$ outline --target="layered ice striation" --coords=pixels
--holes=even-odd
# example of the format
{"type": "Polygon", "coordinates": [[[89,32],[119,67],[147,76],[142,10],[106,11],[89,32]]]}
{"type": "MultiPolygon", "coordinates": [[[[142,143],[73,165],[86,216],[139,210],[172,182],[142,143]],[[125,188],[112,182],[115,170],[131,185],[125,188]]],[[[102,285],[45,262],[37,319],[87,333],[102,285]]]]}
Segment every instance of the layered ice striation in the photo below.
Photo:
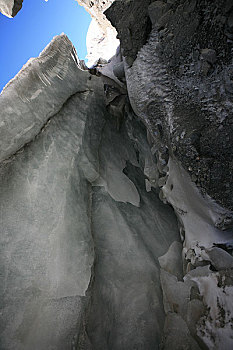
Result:
{"type": "MultiPolygon", "coordinates": [[[[1,349],[42,349],[49,348],[62,349],[69,348],[74,336],[81,325],[85,306],[85,293],[89,285],[94,256],[90,219],[90,185],[83,174],[89,164],[88,147],[89,134],[92,129],[92,154],[96,156],[99,129],[103,123],[104,108],[101,96],[101,85],[93,79],[92,84],[95,94],[88,86],[90,82],[87,72],[81,71],[69,48],[73,46],[64,35],[55,38],[51,45],[42,55],[43,59],[34,70],[30,64],[11,82],[1,95],[1,132],[10,136],[11,153],[20,150],[6,161],[1,163],[1,330],[1,349]],[[57,51],[55,57],[50,55],[54,45],[63,49],[57,51]],[[26,122],[32,133],[22,134],[26,122]],[[95,120],[93,114],[98,118],[97,128],[92,124],[95,120]],[[12,110],[7,115],[6,106],[12,110]],[[6,127],[5,120],[12,120],[6,127]],[[48,122],[48,115],[53,118],[48,122]],[[39,79],[43,76],[46,82],[39,79]],[[23,80],[20,86],[19,79],[23,80]]],[[[94,169],[96,165],[94,160],[89,168],[89,177],[93,176],[94,169]]],[[[4,157],[9,155],[8,150],[4,157]]]]}
{"type": "Polygon", "coordinates": [[[231,60],[225,39],[231,27],[232,5],[228,1],[223,7],[220,2],[200,1],[154,2],[120,1],[108,8],[112,1],[93,1],[79,0],[97,20],[104,33],[109,24],[102,12],[108,7],[107,15],[117,26],[122,45],[107,65],[101,61],[88,72],[86,67],[78,58],[72,44],[64,34],[55,38],[38,58],[30,60],[19,73],[5,88],[0,96],[0,143],[1,293],[0,349],[107,349],[119,350],[142,349],[232,349],[233,289],[232,269],[233,265],[232,201],[230,188],[231,140],[227,143],[231,128],[231,60]],[[214,49],[200,49],[200,44],[212,43],[213,32],[208,31],[210,17],[210,12],[218,24],[219,32],[215,32],[214,49]],[[216,183],[213,179],[223,179],[226,184],[216,183]],[[149,11],[151,22],[148,26],[147,6],[149,11]],[[214,141],[216,131],[220,145],[214,141]]]}
{"type": "Polygon", "coordinates": [[[0,172],[1,222],[1,349],[68,349],[72,348],[113,349],[128,349],[140,346],[148,350],[159,345],[164,319],[164,314],[160,284],[158,257],[166,252],[174,240],[179,240],[175,214],[160,201],[156,192],[146,192],[144,169],[144,158],[138,159],[138,139],[143,140],[144,149],[150,151],[145,130],[137,120],[123,121],[119,130],[116,118],[106,110],[103,83],[100,79],[82,70],[72,45],[66,36],[62,35],[55,38],[38,59],[30,61],[1,93],[0,133],[6,137],[2,139],[0,172]],[[131,122],[138,126],[133,134],[131,122]]]}
{"type": "Polygon", "coordinates": [[[4,160],[13,154],[38,134],[46,122],[59,111],[68,98],[75,93],[85,91],[90,88],[90,82],[86,79],[86,75],[80,73],[80,67],[74,47],[64,34],[57,37],[45,48],[38,58],[30,59],[18,74],[8,83],[4,89],[4,93],[0,94],[0,101],[2,108],[1,112],[0,145],[0,161],[4,160]],[[79,73],[79,79],[77,78],[79,73]]]}

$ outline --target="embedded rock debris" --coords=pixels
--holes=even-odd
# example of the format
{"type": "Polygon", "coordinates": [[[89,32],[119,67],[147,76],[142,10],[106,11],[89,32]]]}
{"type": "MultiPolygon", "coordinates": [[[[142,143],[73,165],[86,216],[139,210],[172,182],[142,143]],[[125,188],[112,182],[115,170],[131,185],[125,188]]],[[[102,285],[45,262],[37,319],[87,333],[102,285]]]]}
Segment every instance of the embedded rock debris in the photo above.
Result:
{"type": "MultiPolygon", "coordinates": [[[[164,309],[166,315],[162,348],[169,349],[175,344],[177,349],[185,348],[194,349],[202,348],[217,349],[231,349],[233,345],[231,325],[233,313],[232,298],[233,285],[232,256],[233,230],[232,177],[232,146],[231,127],[233,118],[232,109],[233,100],[231,91],[232,51],[233,47],[231,19],[233,7],[231,1],[148,1],[144,3],[133,1],[117,1],[105,12],[107,17],[117,29],[121,44],[122,61],[124,65],[124,77],[130,102],[135,113],[144,123],[148,131],[148,137],[152,152],[156,155],[159,174],[157,186],[161,188],[159,196],[163,202],[171,204],[178,218],[181,241],[183,245],[182,254],[174,242],[165,256],[159,258],[161,269],[161,283],[163,291],[164,309]],[[183,272],[177,261],[179,254],[183,264],[183,272]],[[149,19],[151,28],[147,25],[149,19]]],[[[152,184],[150,181],[148,186],[149,190],[152,184]]]]}
{"type": "Polygon", "coordinates": [[[84,0],[76,0],[80,5],[84,7],[87,12],[89,12],[93,19],[94,17],[95,19],[100,26],[104,29],[109,26],[109,22],[105,15],[104,16],[104,11],[108,9],[115,0],[98,0],[94,1],[84,0]]]}
{"type": "Polygon", "coordinates": [[[23,0],[0,0],[0,12],[6,16],[9,17],[13,17],[21,10],[22,6],[23,0]]]}
{"type": "MultiPolygon", "coordinates": [[[[122,52],[126,66],[125,74],[130,101],[136,114],[140,115],[145,121],[153,136],[159,134],[169,150],[182,164],[192,177],[193,181],[206,193],[223,206],[233,211],[232,192],[232,144],[232,74],[232,28],[230,19],[233,12],[231,1],[155,1],[147,8],[151,21],[152,29],[149,33],[144,29],[144,38],[136,45],[135,34],[139,28],[139,10],[142,14],[142,3],[135,1],[126,2],[117,0],[106,12],[107,16],[119,31],[119,35],[122,45],[122,52]],[[127,18],[131,19],[127,25],[127,18]]],[[[146,21],[145,9],[142,18],[142,24],[146,21]]]]}
{"type": "Polygon", "coordinates": [[[38,58],[31,59],[7,85],[0,95],[0,257],[0,294],[0,348],[4,350],[42,350],[46,349],[75,350],[192,349],[231,350],[233,346],[232,326],[233,314],[233,273],[232,136],[232,94],[233,6],[232,1],[189,0],[159,1],[146,0],[98,1],[77,0],[94,17],[89,32],[89,63],[95,65],[90,68],[80,61],[72,44],[65,34],[55,37],[38,58]],[[117,28],[120,45],[113,57],[101,56],[108,46],[108,40],[115,31],[110,24],[117,28]]]}

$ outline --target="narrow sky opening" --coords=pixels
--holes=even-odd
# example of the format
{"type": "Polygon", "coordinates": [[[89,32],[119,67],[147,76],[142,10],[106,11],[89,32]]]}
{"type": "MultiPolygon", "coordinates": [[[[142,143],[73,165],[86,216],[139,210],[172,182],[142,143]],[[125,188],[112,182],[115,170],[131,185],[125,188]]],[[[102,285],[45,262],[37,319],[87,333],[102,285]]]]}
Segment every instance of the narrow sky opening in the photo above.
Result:
{"type": "Polygon", "coordinates": [[[67,35],[74,45],[80,59],[85,59],[87,54],[86,47],[86,37],[88,28],[91,21],[91,17],[77,1],[73,0],[24,0],[22,9],[13,19],[5,17],[0,12],[0,91],[19,71],[26,62],[32,57],[37,57],[40,53],[52,39],[55,36],[63,32],[67,35]]]}

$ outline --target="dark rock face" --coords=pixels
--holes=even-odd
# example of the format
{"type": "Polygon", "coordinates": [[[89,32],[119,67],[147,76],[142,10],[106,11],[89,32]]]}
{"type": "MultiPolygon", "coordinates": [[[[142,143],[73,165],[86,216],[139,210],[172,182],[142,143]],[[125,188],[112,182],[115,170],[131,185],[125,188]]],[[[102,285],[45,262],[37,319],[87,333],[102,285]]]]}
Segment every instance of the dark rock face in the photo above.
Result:
{"type": "Polygon", "coordinates": [[[23,0],[15,0],[14,3],[14,5],[12,9],[12,15],[13,17],[21,10],[23,2],[23,0]]]}
{"type": "MultiPolygon", "coordinates": [[[[172,205],[179,220],[181,239],[183,243],[182,255],[184,276],[181,283],[178,279],[179,273],[172,268],[177,252],[172,244],[167,254],[160,259],[164,307],[166,315],[164,329],[163,349],[181,349],[186,347],[190,349],[209,348],[221,349],[222,345],[229,350],[232,346],[232,338],[229,323],[233,313],[232,305],[226,312],[227,306],[233,292],[232,281],[233,202],[232,189],[232,145],[233,100],[231,91],[232,77],[232,46],[231,29],[232,1],[155,1],[148,6],[148,15],[151,20],[152,30],[145,40],[141,40],[141,44],[130,49],[126,18],[123,14],[124,8],[132,21],[131,28],[138,28],[141,16],[137,16],[139,7],[143,5],[137,1],[118,1],[106,11],[107,16],[118,29],[121,42],[127,89],[132,108],[147,127],[149,140],[157,160],[159,178],[156,185],[161,188],[160,199],[172,205]],[[227,277],[229,290],[226,295],[222,276],[227,277]],[[212,295],[216,296],[217,304],[212,299],[212,295]],[[195,281],[198,285],[198,289],[191,283],[195,281]],[[221,336],[222,329],[227,338],[221,336]],[[222,247],[220,252],[214,247],[222,247]]],[[[144,22],[147,15],[144,9],[144,22]]],[[[146,33],[144,25],[141,30],[146,33]]],[[[113,73],[118,70],[113,67],[113,73]]]]}
{"type": "Polygon", "coordinates": [[[146,42],[149,33],[151,29],[151,24],[148,15],[148,11],[147,9],[152,0],[146,0],[144,1],[115,1],[111,7],[105,11],[105,14],[112,24],[117,30],[119,38],[121,42],[121,46],[123,54],[126,58],[128,64],[132,64],[136,57],[138,52],[141,48],[146,42]]]}
{"type": "Polygon", "coordinates": [[[20,10],[22,8],[23,0],[1,0],[0,3],[0,12],[1,12],[5,15],[9,17],[14,17],[20,10]]]}
{"type": "Polygon", "coordinates": [[[138,55],[137,59],[132,68],[127,70],[127,82],[130,98],[137,114],[143,117],[151,131],[152,135],[159,133],[170,153],[175,155],[181,162],[199,188],[209,195],[226,208],[233,209],[232,190],[230,185],[233,181],[232,174],[232,127],[233,123],[232,104],[232,54],[233,44],[231,19],[233,12],[231,1],[155,1],[146,9],[149,3],[134,1],[127,2],[118,1],[106,11],[106,15],[118,29],[124,56],[134,58],[138,55]],[[147,11],[152,21],[153,29],[145,46],[139,50],[144,43],[147,35],[145,28],[141,23],[138,13],[140,6],[146,8],[141,11],[144,25],[147,20],[147,11]],[[140,45],[132,41],[132,48],[127,44],[130,36],[126,29],[126,18],[131,18],[128,25],[132,27],[131,32],[136,34],[138,29],[141,25],[140,45]],[[134,88],[136,80],[138,86],[134,88]]]}
{"type": "Polygon", "coordinates": [[[113,0],[97,0],[93,1],[87,0],[75,0],[82,6],[83,6],[98,23],[102,28],[104,31],[104,27],[108,26],[107,20],[105,16],[104,14],[103,16],[104,11],[115,1],[113,0]]]}

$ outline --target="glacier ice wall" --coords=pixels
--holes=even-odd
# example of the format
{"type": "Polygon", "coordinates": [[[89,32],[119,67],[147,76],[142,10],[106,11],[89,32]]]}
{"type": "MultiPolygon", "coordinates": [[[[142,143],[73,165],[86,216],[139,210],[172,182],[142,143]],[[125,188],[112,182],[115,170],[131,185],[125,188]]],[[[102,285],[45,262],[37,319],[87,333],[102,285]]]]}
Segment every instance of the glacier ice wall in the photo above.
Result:
{"type": "Polygon", "coordinates": [[[30,60],[21,71],[6,87],[0,97],[0,130],[1,266],[1,306],[0,347],[4,349],[147,349],[226,349],[232,349],[232,298],[233,294],[232,221],[231,173],[232,65],[232,2],[194,1],[99,1],[94,3],[80,0],[97,20],[104,31],[109,24],[102,12],[107,9],[106,15],[117,28],[121,46],[108,64],[100,61],[89,72],[83,63],[79,61],[73,46],[65,35],[57,36],[38,58],[30,60]]]}
{"type": "Polygon", "coordinates": [[[117,120],[106,108],[102,80],[81,69],[71,44],[65,35],[55,38],[41,56],[43,60],[30,63],[10,82],[1,95],[1,133],[7,136],[11,132],[12,147],[3,149],[0,171],[1,228],[1,349],[42,349],[49,348],[60,349],[77,348],[126,349],[143,344],[144,348],[158,347],[163,326],[164,314],[160,284],[158,256],[163,255],[175,239],[179,240],[176,218],[172,210],[160,201],[156,191],[146,192],[144,171],[145,158],[138,159],[137,139],[143,140],[144,150],[150,152],[145,130],[137,120],[123,120],[119,130],[117,120]],[[26,138],[23,132],[26,123],[30,131],[26,138]],[[132,130],[131,123],[138,127],[132,130]],[[51,51],[55,47],[60,49],[51,51]]]}
{"type": "MultiPolygon", "coordinates": [[[[13,141],[15,136],[14,150],[22,146],[11,158],[1,163],[1,308],[1,349],[43,349],[49,347],[60,349],[68,348],[77,332],[77,327],[82,325],[83,311],[85,307],[84,297],[90,281],[94,255],[90,221],[90,185],[83,174],[90,161],[84,139],[89,137],[86,126],[93,129],[92,137],[93,153],[95,156],[99,129],[103,123],[103,106],[98,96],[101,86],[92,79],[92,87],[96,89],[96,93],[86,87],[89,82],[88,73],[79,70],[77,63],[72,66],[76,68],[76,76],[71,68],[69,72],[75,77],[66,84],[66,75],[59,76],[61,64],[67,74],[67,56],[58,51],[55,59],[52,61],[49,49],[44,55],[45,61],[50,60],[49,69],[46,67],[48,86],[41,81],[38,94],[30,89],[25,90],[25,86],[38,87],[36,71],[27,66],[21,71],[25,83],[21,85],[21,94],[17,94],[19,87],[17,79],[11,82],[1,95],[2,110],[1,115],[2,125],[14,115],[18,121],[16,126],[23,131],[25,118],[33,131],[28,138],[16,133],[9,122],[7,126],[13,141]],[[17,114],[6,114],[5,94],[9,99],[10,91],[15,91],[11,96],[12,110],[19,100],[17,114]],[[48,113],[44,108],[47,103],[55,114],[50,122],[46,122],[48,113]],[[94,121],[91,115],[96,115],[99,127],[90,127],[94,121]],[[39,118],[40,128],[35,127],[35,116],[39,118]],[[63,88],[53,81],[54,77],[63,83],[63,88]],[[75,80],[79,81],[78,86],[68,89],[75,80]],[[78,164],[83,162],[83,171],[78,164]],[[26,109],[20,111],[20,105],[26,109]],[[34,85],[31,76],[35,77],[34,85]],[[31,95],[29,100],[27,90],[31,95]],[[83,83],[83,88],[78,88],[83,83]],[[15,95],[19,98],[14,100],[15,95]]],[[[52,44],[63,44],[64,52],[69,53],[70,42],[63,36],[55,38],[52,44]]],[[[96,165],[93,161],[88,174],[90,178],[95,175],[96,165]]],[[[43,64],[39,75],[45,71],[43,64]]]]}

